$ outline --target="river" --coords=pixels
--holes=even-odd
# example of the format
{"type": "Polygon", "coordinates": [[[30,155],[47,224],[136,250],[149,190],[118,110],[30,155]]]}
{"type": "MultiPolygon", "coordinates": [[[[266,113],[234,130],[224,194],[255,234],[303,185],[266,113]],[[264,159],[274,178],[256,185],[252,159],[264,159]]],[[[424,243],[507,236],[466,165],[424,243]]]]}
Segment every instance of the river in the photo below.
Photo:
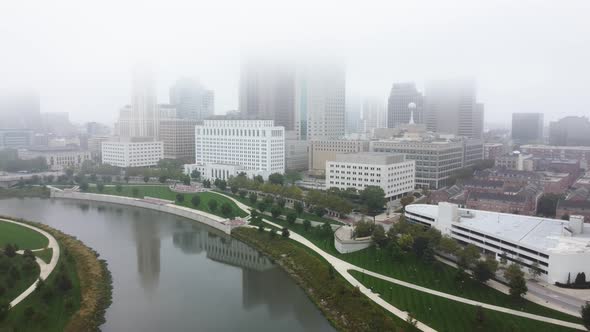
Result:
{"type": "Polygon", "coordinates": [[[334,331],[328,321],[287,274],[254,249],[217,231],[189,220],[156,211],[124,206],[68,200],[27,198],[0,200],[0,214],[44,223],[78,238],[98,252],[108,262],[113,278],[113,302],[106,314],[106,321],[101,330],[109,332],[134,331],[216,331],[334,331]]]}

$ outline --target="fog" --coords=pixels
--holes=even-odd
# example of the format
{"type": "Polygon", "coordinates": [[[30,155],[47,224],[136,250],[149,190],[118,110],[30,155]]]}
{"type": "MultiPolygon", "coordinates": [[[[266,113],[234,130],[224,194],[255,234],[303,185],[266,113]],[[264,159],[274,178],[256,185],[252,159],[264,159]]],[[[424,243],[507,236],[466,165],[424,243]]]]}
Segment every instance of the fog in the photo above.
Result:
{"type": "Polygon", "coordinates": [[[361,1],[278,1],[267,0],[231,1],[224,0],[206,1],[25,1],[0,1],[0,88],[32,87],[41,93],[41,112],[68,111],[72,120],[80,122],[92,120],[113,123],[119,108],[130,101],[131,70],[136,63],[149,63],[156,76],[160,101],[167,102],[169,85],[180,76],[195,77],[215,92],[216,113],[221,114],[238,107],[238,84],[241,59],[248,55],[332,56],[347,63],[347,95],[380,97],[385,104],[392,82],[415,81],[423,92],[425,80],[465,77],[476,77],[478,84],[479,101],[485,103],[487,123],[508,123],[512,112],[545,112],[545,122],[566,115],[590,115],[590,60],[590,2],[586,1],[361,1]]]}

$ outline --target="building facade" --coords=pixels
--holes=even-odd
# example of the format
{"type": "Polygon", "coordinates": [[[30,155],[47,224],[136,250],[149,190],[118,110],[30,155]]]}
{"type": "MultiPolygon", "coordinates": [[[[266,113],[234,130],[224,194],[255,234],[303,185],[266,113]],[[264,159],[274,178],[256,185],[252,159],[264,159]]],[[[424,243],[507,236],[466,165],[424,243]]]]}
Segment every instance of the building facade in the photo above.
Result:
{"type": "Polygon", "coordinates": [[[511,133],[513,141],[518,144],[543,143],[543,127],[544,125],[542,113],[512,113],[512,129],[511,133]]]}
{"type": "Polygon", "coordinates": [[[476,85],[474,80],[447,80],[445,81],[430,81],[426,86],[425,108],[424,121],[429,131],[452,134],[472,138],[481,139],[483,132],[484,108],[483,104],[477,102],[476,95],[476,85]]]}
{"type": "Polygon", "coordinates": [[[163,151],[163,142],[150,139],[141,139],[139,138],[127,139],[123,139],[102,142],[101,147],[102,163],[124,168],[131,167],[147,167],[157,165],[160,160],[164,158],[163,151]]]}
{"type": "Polygon", "coordinates": [[[505,153],[505,145],[501,143],[484,143],[484,159],[489,160],[494,160],[505,153]]]}
{"type": "Polygon", "coordinates": [[[568,116],[556,121],[550,123],[549,130],[549,144],[557,146],[590,146],[590,122],[587,117],[568,116]]]}
{"type": "Polygon", "coordinates": [[[387,119],[387,128],[394,128],[400,125],[407,124],[410,122],[411,116],[411,111],[408,107],[409,103],[413,103],[417,106],[413,112],[414,122],[419,124],[423,123],[423,116],[424,98],[421,92],[416,89],[415,83],[411,82],[405,83],[394,83],[391,90],[388,102],[387,119]]]}
{"type": "Polygon", "coordinates": [[[305,140],[301,140],[297,139],[296,134],[293,130],[285,132],[286,136],[285,143],[285,166],[286,170],[300,171],[307,170],[309,165],[309,142],[305,140]]]}
{"type": "Polygon", "coordinates": [[[194,121],[201,121],[209,118],[213,116],[215,107],[214,100],[214,93],[212,90],[208,90],[197,81],[189,78],[183,78],[176,81],[174,85],[170,89],[169,96],[171,105],[174,105],[177,111],[177,117],[183,119],[194,121]]]}
{"type": "Polygon", "coordinates": [[[587,170],[590,163],[590,146],[562,146],[540,145],[521,145],[521,152],[531,155],[536,158],[559,160],[578,160],[581,168],[587,170]]]}
{"type": "Polygon", "coordinates": [[[41,157],[45,159],[50,170],[59,171],[69,168],[77,168],[81,166],[84,161],[91,160],[91,155],[89,151],[66,147],[57,147],[53,148],[49,147],[35,147],[37,148],[22,149],[17,152],[20,159],[29,160],[41,157]]]}
{"type": "Polygon", "coordinates": [[[25,148],[33,145],[34,132],[32,130],[24,129],[0,129],[0,149],[13,148],[25,148]]]}
{"type": "Polygon", "coordinates": [[[128,133],[127,137],[158,137],[159,109],[158,110],[156,87],[150,70],[146,68],[141,68],[137,67],[134,71],[132,83],[132,97],[128,117],[128,133]]]}
{"type": "Polygon", "coordinates": [[[359,153],[337,154],[335,161],[326,161],[326,188],[338,188],[343,190],[351,187],[361,191],[368,186],[374,186],[381,187],[385,194],[385,199],[392,200],[404,196],[413,190],[415,186],[415,162],[411,160],[406,160],[404,155],[400,154],[369,152],[361,152],[359,153]]]}
{"type": "Polygon", "coordinates": [[[171,159],[178,159],[186,161],[188,163],[193,163],[195,159],[195,128],[198,123],[196,120],[184,119],[160,119],[159,139],[163,144],[163,150],[164,158],[171,159]]]}
{"type": "Polygon", "coordinates": [[[570,276],[574,276],[581,272],[590,273],[590,225],[583,223],[581,216],[570,216],[569,221],[467,209],[459,209],[457,205],[449,203],[440,203],[437,205],[414,204],[406,206],[405,219],[425,226],[437,228],[444,235],[453,238],[462,244],[473,244],[486,254],[493,254],[499,261],[502,254],[510,261],[529,268],[536,262],[542,273],[542,278],[550,283],[560,282],[565,284],[570,276]]]}
{"type": "Polygon", "coordinates": [[[525,171],[534,171],[534,164],[532,159],[532,155],[525,154],[514,152],[512,153],[506,154],[495,158],[494,165],[498,167],[503,167],[507,169],[525,171]]]}
{"type": "Polygon", "coordinates": [[[384,103],[378,98],[366,98],[363,100],[362,115],[362,122],[363,132],[368,134],[372,134],[375,129],[380,128],[387,128],[387,114],[384,103]]]}
{"type": "Polygon", "coordinates": [[[325,166],[327,161],[331,161],[336,159],[336,155],[340,153],[348,153],[365,152],[369,151],[370,145],[369,141],[365,140],[314,140],[310,142],[309,155],[309,170],[314,174],[325,174],[325,166]]]}
{"type": "Polygon", "coordinates": [[[284,127],[274,125],[274,121],[270,120],[205,120],[203,124],[195,127],[195,164],[210,164],[240,166],[247,170],[255,171],[265,178],[274,173],[285,173],[285,134],[284,127]]]}

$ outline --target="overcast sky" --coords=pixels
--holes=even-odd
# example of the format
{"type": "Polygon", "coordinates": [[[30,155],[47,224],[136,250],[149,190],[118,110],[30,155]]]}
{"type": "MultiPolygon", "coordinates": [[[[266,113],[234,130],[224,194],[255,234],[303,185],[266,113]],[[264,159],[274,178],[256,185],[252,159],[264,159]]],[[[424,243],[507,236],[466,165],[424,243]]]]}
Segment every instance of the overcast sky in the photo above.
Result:
{"type": "Polygon", "coordinates": [[[150,63],[156,75],[160,101],[167,102],[169,85],[180,76],[193,76],[216,93],[216,114],[238,108],[239,65],[242,56],[253,53],[321,54],[343,58],[347,65],[347,95],[381,97],[385,104],[392,82],[415,81],[421,88],[427,79],[474,77],[478,80],[479,100],[486,104],[486,122],[508,122],[512,112],[544,112],[546,121],[568,114],[590,115],[590,0],[520,1],[445,1],[441,0],[415,1],[274,0],[148,1],[103,1],[21,0],[0,2],[0,87],[34,87],[41,93],[42,112],[68,111],[72,120],[114,122],[120,107],[129,102],[131,71],[135,63],[150,63]]]}

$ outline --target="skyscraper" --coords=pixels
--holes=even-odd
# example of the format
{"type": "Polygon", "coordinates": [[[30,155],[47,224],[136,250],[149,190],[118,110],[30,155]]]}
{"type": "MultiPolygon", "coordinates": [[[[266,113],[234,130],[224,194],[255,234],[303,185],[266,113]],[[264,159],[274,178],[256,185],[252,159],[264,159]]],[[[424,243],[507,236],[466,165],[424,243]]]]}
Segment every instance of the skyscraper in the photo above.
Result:
{"type": "Polygon", "coordinates": [[[242,64],[240,80],[239,103],[239,110],[244,117],[252,119],[264,119],[273,120],[276,125],[285,127],[285,130],[295,130],[295,124],[294,102],[295,84],[295,66],[290,63],[249,59],[242,64]]]}
{"type": "Polygon", "coordinates": [[[178,118],[199,121],[206,119],[214,115],[214,93],[212,90],[208,90],[195,80],[187,78],[183,78],[176,81],[174,85],[170,89],[170,104],[174,105],[176,108],[178,118]]]}
{"type": "Polygon", "coordinates": [[[568,116],[554,122],[550,122],[549,133],[549,141],[550,145],[569,146],[590,146],[590,122],[587,117],[568,116]]]}
{"type": "Polygon", "coordinates": [[[424,119],[428,130],[442,133],[446,133],[473,138],[482,138],[483,128],[484,106],[476,101],[476,85],[474,80],[445,80],[443,81],[432,81],[427,84],[426,90],[424,119]]]}
{"type": "Polygon", "coordinates": [[[414,103],[416,107],[413,114],[415,123],[423,123],[423,94],[417,90],[415,85],[412,81],[406,83],[394,83],[391,90],[388,102],[387,127],[390,128],[394,128],[400,125],[407,124],[409,123],[411,115],[408,106],[410,103],[414,103]]]}
{"type": "Polygon", "coordinates": [[[363,100],[362,113],[362,119],[363,131],[366,133],[370,133],[376,128],[385,128],[387,124],[386,113],[384,102],[378,98],[366,98],[363,100]]]}
{"type": "Polygon", "coordinates": [[[543,113],[512,113],[512,131],[511,136],[514,141],[519,144],[538,143],[542,143],[543,139],[543,113]]]}
{"type": "Polygon", "coordinates": [[[345,92],[346,88],[345,79],[345,71],[344,67],[338,64],[331,63],[329,64],[309,65],[299,68],[297,76],[297,81],[295,93],[295,116],[296,130],[300,139],[338,138],[345,136],[345,92]]]}
{"type": "Polygon", "coordinates": [[[159,112],[157,102],[157,97],[154,80],[151,71],[146,68],[136,68],[133,73],[132,92],[130,119],[129,136],[134,137],[158,137],[159,112]]]}

